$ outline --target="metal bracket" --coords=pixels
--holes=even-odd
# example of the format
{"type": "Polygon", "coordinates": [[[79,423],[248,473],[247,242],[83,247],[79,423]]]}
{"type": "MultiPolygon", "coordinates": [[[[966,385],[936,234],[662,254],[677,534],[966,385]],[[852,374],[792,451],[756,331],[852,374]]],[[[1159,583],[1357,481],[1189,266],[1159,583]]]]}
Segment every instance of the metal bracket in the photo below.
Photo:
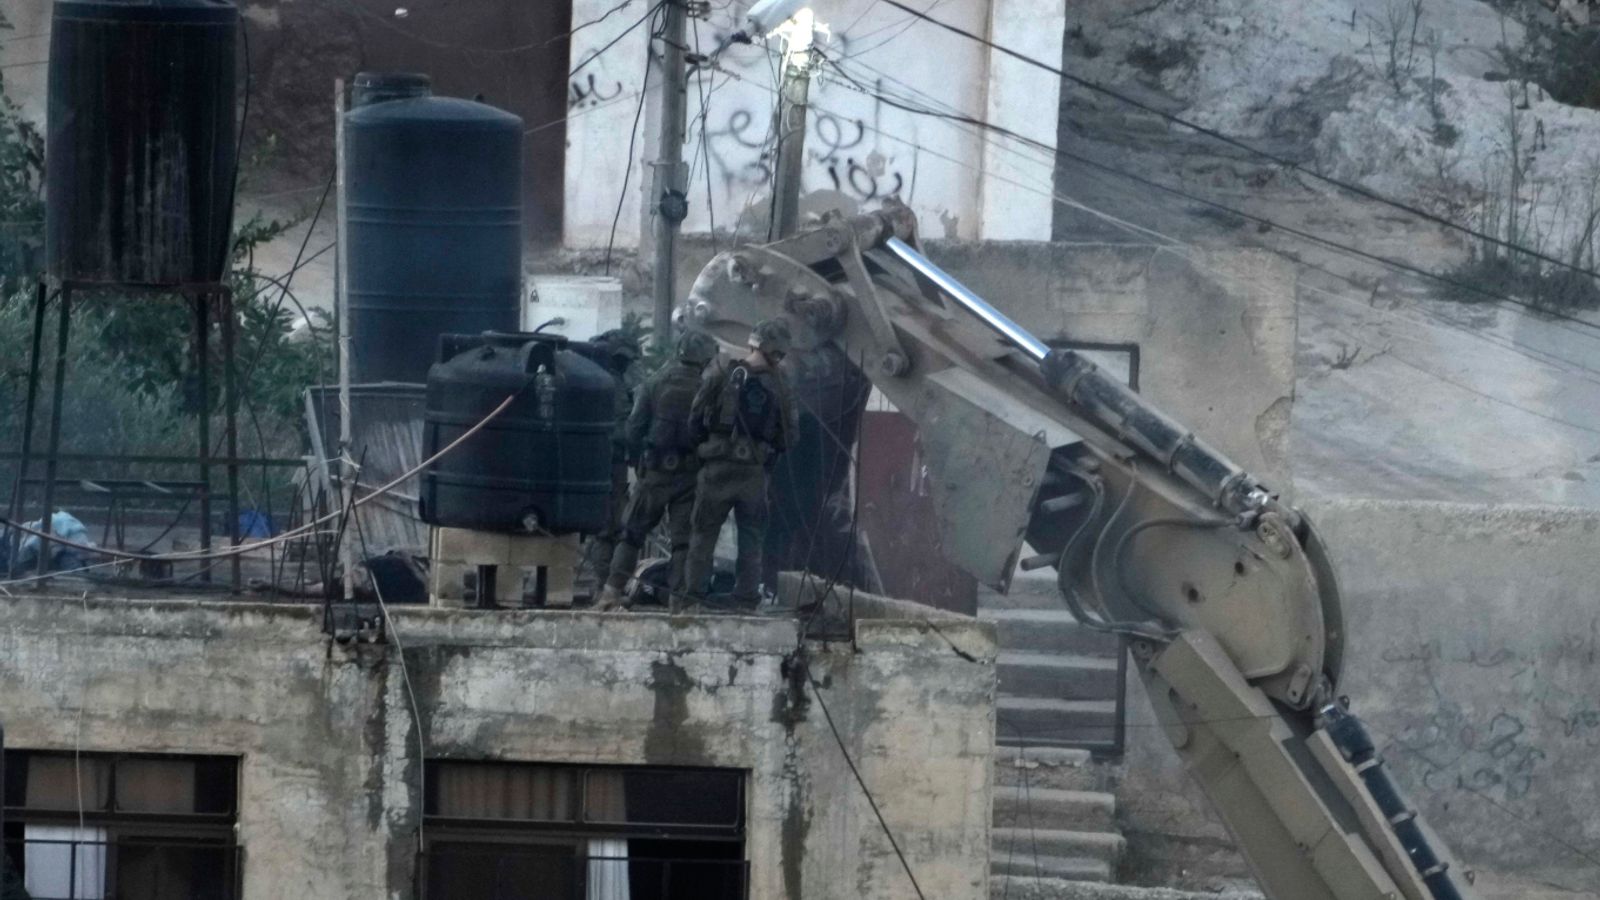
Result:
{"type": "Polygon", "coordinates": [[[893,377],[903,376],[909,369],[909,359],[892,325],[882,297],[873,284],[860,251],[859,245],[852,234],[843,243],[836,256],[842,267],[879,352],[877,360],[878,369],[885,375],[893,377]]]}

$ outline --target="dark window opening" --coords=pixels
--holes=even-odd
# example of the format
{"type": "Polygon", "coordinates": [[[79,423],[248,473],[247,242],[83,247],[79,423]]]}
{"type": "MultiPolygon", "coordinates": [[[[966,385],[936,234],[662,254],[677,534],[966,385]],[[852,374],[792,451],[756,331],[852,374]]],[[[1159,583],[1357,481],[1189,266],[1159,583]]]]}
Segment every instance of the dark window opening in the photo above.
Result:
{"type": "Polygon", "coordinates": [[[238,794],[238,762],[234,758],[19,751],[5,753],[3,858],[0,862],[0,888],[36,900],[230,900],[239,896],[240,856],[234,833],[238,794]]]}
{"type": "Polygon", "coordinates": [[[1139,391],[1140,348],[1138,343],[1058,340],[1049,342],[1052,348],[1074,350],[1120,381],[1135,392],[1139,391]]]}
{"type": "Polygon", "coordinates": [[[745,900],[749,868],[744,858],[744,773],[730,770],[611,767],[436,761],[427,763],[425,809],[428,845],[423,862],[426,900],[745,900]]]}

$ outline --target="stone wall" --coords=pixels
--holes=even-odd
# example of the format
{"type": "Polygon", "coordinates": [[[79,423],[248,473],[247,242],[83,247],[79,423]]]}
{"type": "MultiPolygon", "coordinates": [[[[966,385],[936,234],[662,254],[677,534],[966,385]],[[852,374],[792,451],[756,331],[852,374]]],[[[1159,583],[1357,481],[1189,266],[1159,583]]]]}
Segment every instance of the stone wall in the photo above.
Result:
{"type": "MultiPolygon", "coordinates": [[[[1592,859],[1600,838],[1600,786],[1592,775],[1600,740],[1600,613],[1596,584],[1600,582],[1600,512],[1567,508],[1321,499],[1308,509],[1329,544],[1341,581],[1349,638],[1341,690],[1372,728],[1386,760],[1410,797],[1463,862],[1488,877],[1516,876],[1588,897],[1600,897],[1600,873],[1592,859]]],[[[1225,832],[1182,772],[1137,685],[1132,687],[1128,754],[1118,802],[1140,877],[1174,875],[1179,867],[1210,874],[1243,873],[1225,832]]]]}
{"type": "Polygon", "coordinates": [[[217,602],[86,600],[27,597],[0,600],[0,710],[13,748],[224,754],[241,757],[239,840],[246,847],[245,896],[251,900],[285,897],[413,897],[419,741],[427,758],[729,767],[748,770],[746,855],[756,900],[912,896],[911,885],[854,781],[820,709],[823,702],[928,894],[974,900],[987,896],[994,669],[992,632],[972,620],[860,619],[852,644],[806,645],[815,691],[796,664],[797,631],[792,620],[424,610],[396,611],[409,681],[421,719],[419,734],[396,645],[335,646],[320,635],[320,611],[309,607],[217,602]]]}

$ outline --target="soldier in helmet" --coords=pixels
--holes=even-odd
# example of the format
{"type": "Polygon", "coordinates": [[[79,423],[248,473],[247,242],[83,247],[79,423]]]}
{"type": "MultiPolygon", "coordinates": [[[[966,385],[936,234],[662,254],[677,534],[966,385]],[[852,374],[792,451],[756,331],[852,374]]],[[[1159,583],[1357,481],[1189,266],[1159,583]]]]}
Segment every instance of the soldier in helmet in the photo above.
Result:
{"type": "Polygon", "coordinates": [[[669,588],[676,609],[690,538],[690,513],[694,499],[697,473],[700,467],[690,415],[705,367],[717,354],[716,341],[704,332],[687,331],[676,342],[675,361],[661,368],[641,386],[625,426],[625,441],[639,474],[624,514],[620,540],[612,556],[609,576],[596,607],[609,610],[623,605],[621,591],[637,564],[639,552],[648,534],[667,516],[672,569],[669,588]]]}
{"type": "Polygon", "coordinates": [[[714,549],[721,526],[731,511],[735,517],[737,530],[736,603],[759,602],[761,556],[768,515],[768,465],[793,443],[799,425],[788,386],[777,368],[793,342],[788,324],[780,318],[759,322],[749,338],[749,354],[727,366],[711,370],[694,401],[692,412],[701,463],[691,521],[693,527],[683,589],[691,599],[702,599],[708,586],[714,549]]]}
{"type": "Polygon", "coordinates": [[[594,574],[597,585],[606,578],[613,553],[621,533],[622,515],[627,502],[629,486],[627,445],[624,426],[634,403],[636,363],[641,355],[637,340],[629,337],[621,329],[612,329],[592,338],[589,343],[603,350],[604,364],[616,381],[615,420],[612,436],[611,494],[608,503],[608,524],[606,529],[595,536],[588,549],[585,561],[594,574]]]}

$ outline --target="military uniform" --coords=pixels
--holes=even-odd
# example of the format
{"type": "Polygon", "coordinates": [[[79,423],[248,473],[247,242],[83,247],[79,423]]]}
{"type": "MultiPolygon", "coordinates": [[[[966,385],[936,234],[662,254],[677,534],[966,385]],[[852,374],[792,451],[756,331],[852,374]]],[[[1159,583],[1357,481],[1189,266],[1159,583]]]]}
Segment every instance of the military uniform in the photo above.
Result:
{"type": "MultiPolygon", "coordinates": [[[[737,559],[734,598],[744,603],[759,599],[762,547],[768,520],[767,465],[792,444],[798,429],[797,415],[786,383],[773,364],[758,368],[743,360],[713,369],[695,399],[692,415],[701,440],[697,451],[702,461],[691,520],[693,528],[684,583],[686,593],[695,598],[704,596],[711,571],[713,554],[721,526],[731,511],[735,517],[737,533],[737,559]]],[[[787,351],[787,328],[783,329],[783,349],[787,351]]]]}
{"type": "Polygon", "coordinates": [[[626,435],[626,422],[631,412],[635,397],[634,364],[639,355],[637,344],[627,339],[618,331],[611,331],[595,337],[590,343],[606,346],[611,352],[607,367],[616,381],[615,405],[614,409],[615,421],[612,434],[611,490],[607,508],[607,527],[592,539],[585,558],[597,581],[604,582],[616,546],[621,536],[623,517],[629,494],[629,471],[626,435]]]}
{"type": "Polygon", "coordinates": [[[691,420],[692,403],[701,385],[701,374],[706,362],[715,355],[715,344],[708,335],[690,333],[679,340],[677,360],[657,372],[641,388],[625,426],[625,441],[637,460],[640,477],[633,490],[624,515],[620,539],[611,559],[608,596],[620,591],[634,571],[640,551],[650,531],[667,518],[672,570],[668,588],[676,608],[690,540],[690,517],[700,465],[691,420]]]}

